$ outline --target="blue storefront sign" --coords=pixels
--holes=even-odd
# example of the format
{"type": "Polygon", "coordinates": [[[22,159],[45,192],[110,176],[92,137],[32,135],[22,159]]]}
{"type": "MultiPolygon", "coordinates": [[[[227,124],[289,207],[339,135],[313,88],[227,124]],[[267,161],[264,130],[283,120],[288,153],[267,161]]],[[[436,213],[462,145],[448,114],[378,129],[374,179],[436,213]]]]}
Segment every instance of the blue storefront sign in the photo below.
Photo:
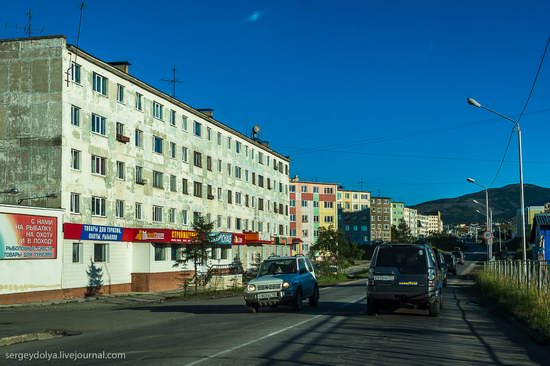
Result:
{"type": "Polygon", "coordinates": [[[230,233],[226,233],[218,232],[216,233],[212,233],[212,239],[211,239],[214,244],[225,245],[231,245],[232,243],[232,234],[230,233]]]}
{"type": "Polygon", "coordinates": [[[80,237],[81,240],[87,240],[110,241],[122,241],[123,227],[118,227],[95,225],[91,225],[83,224],[82,229],[80,237]]]}

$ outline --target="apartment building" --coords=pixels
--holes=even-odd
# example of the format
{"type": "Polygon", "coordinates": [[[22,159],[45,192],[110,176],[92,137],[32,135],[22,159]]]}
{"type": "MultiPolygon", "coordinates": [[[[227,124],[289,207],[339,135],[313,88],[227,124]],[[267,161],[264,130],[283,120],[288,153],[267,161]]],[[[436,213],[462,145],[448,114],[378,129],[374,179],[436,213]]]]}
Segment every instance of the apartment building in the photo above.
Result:
{"type": "Polygon", "coordinates": [[[359,190],[347,190],[339,189],[337,193],[338,223],[338,227],[346,236],[352,242],[361,245],[370,244],[371,238],[371,228],[370,221],[371,215],[370,211],[371,201],[371,196],[370,192],[359,190]]]}
{"type": "Polygon", "coordinates": [[[375,198],[371,196],[371,241],[377,241],[382,240],[386,242],[391,241],[392,205],[392,199],[388,197],[377,197],[375,198]]]}
{"type": "Polygon", "coordinates": [[[338,215],[336,202],[337,184],[333,183],[307,182],[302,180],[301,182],[297,176],[290,180],[289,196],[290,200],[290,236],[299,238],[301,242],[293,245],[293,253],[307,254],[311,246],[316,243],[318,235],[318,231],[320,227],[329,227],[338,228],[338,215]]]}
{"type": "Polygon", "coordinates": [[[178,287],[178,268],[173,268],[174,260],[181,256],[181,248],[192,238],[192,221],[200,214],[212,222],[219,235],[219,246],[212,248],[212,264],[229,263],[238,255],[245,266],[251,262],[250,246],[272,245],[271,253],[290,254],[289,191],[289,158],[280,154],[258,140],[249,138],[214,118],[211,111],[200,111],[158,90],[130,74],[128,62],[108,63],[66,42],[63,35],[31,38],[0,40],[0,166],[0,187],[17,187],[19,194],[1,195],[0,203],[59,208],[63,209],[64,237],[59,253],[63,258],[63,288],[81,288],[86,286],[86,269],[91,259],[109,273],[109,291],[151,291],[178,287]]]}
{"type": "Polygon", "coordinates": [[[402,220],[404,220],[404,214],[405,204],[402,202],[392,202],[392,226],[396,226],[397,227],[401,221],[402,220]]]}
{"type": "Polygon", "coordinates": [[[403,210],[403,218],[405,221],[410,231],[411,235],[411,237],[416,238],[418,237],[418,227],[417,214],[417,210],[412,208],[404,207],[403,210]]]}

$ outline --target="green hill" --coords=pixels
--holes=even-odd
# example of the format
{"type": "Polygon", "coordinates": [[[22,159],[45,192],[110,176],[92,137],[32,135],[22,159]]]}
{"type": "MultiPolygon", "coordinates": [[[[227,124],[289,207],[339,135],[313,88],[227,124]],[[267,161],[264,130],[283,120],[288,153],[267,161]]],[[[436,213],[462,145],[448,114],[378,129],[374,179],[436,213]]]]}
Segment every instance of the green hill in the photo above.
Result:
{"type": "MultiPolygon", "coordinates": [[[[438,211],[441,212],[443,224],[476,223],[485,223],[485,216],[476,212],[476,210],[485,212],[483,207],[473,202],[474,199],[485,205],[485,190],[476,193],[470,194],[455,198],[440,199],[419,204],[411,207],[423,214],[432,214],[438,211]]],[[[500,188],[493,188],[488,190],[489,198],[489,206],[493,212],[493,222],[508,220],[515,216],[517,210],[520,206],[520,195],[519,184],[505,186],[500,188]]],[[[550,202],[550,189],[530,184],[524,184],[525,206],[542,206],[546,203],[550,202]]]]}

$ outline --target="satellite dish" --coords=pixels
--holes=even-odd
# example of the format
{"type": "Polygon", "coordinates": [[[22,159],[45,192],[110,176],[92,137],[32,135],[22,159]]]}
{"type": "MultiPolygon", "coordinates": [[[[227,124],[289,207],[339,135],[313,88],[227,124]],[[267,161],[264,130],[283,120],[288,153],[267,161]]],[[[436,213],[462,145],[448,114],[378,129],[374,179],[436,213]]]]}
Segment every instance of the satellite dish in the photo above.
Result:
{"type": "Polygon", "coordinates": [[[260,131],[261,130],[259,125],[255,124],[257,125],[254,125],[252,130],[254,134],[258,134],[260,131]]]}

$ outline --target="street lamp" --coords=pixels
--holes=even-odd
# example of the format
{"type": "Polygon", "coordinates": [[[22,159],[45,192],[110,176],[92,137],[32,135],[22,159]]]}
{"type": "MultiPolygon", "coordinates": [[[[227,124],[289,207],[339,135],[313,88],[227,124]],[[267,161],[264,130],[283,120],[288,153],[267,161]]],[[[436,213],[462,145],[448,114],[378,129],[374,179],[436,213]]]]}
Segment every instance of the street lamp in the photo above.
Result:
{"type": "Polygon", "coordinates": [[[17,188],[14,186],[10,188],[3,191],[0,191],[1,194],[18,194],[19,192],[18,188],[17,188]]]}
{"type": "MultiPolygon", "coordinates": [[[[467,181],[480,187],[484,189],[485,190],[486,204],[485,203],[486,212],[485,217],[486,215],[486,231],[489,231],[490,223],[488,193],[488,188],[478,183],[472,178],[467,177],[467,181]]],[[[490,260],[492,252],[491,249],[492,242],[492,238],[491,238],[487,240],[488,249],[487,247],[487,260],[490,260]]]]}
{"type": "Polygon", "coordinates": [[[491,109],[483,106],[473,98],[467,98],[467,102],[471,105],[480,108],[484,109],[505,119],[514,123],[517,130],[518,136],[519,165],[520,187],[520,202],[521,216],[522,226],[521,224],[522,231],[523,253],[523,260],[526,261],[526,252],[527,248],[526,241],[525,215],[524,194],[523,170],[522,157],[522,145],[521,130],[519,122],[509,117],[491,109]]]}
{"type": "Polygon", "coordinates": [[[36,199],[47,198],[45,199],[52,198],[56,198],[59,196],[58,193],[50,193],[43,196],[37,196],[33,197],[23,198],[18,201],[18,205],[20,205],[23,201],[36,199]]]}

